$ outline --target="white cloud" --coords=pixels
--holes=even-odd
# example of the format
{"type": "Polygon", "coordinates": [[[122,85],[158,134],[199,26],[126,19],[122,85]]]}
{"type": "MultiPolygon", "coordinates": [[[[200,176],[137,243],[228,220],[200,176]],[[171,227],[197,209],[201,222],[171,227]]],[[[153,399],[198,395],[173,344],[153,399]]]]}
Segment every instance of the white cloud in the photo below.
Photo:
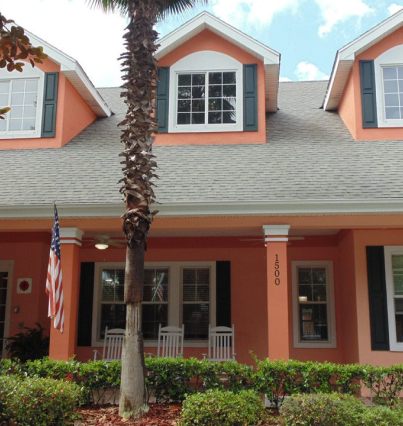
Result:
{"type": "Polygon", "coordinates": [[[293,81],[289,78],[284,76],[280,76],[279,81],[282,82],[288,82],[293,81]]]}
{"type": "Polygon", "coordinates": [[[351,18],[357,18],[359,24],[362,17],[375,11],[371,8],[362,0],[315,0],[320,9],[322,17],[325,23],[319,27],[318,33],[321,37],[331,32],[338,23],[343,22],[351,18]]]}
{"type": "Polygon", "coordinates": [[[212,0],[212,9],[217,17],[244,31],[245,25],[249,26],[257,26],[259,27],[270,24],[275,14],[280,12],[289,11],[295,12],[297,9],[300,1],[296,0],[279,0],[275,1],[269,0],[212,0]]]}
{"type": "Polygon", "coordinates": [[[120,64],[117,58],[124,51],[122,37],[125,26],[125,19],[118,15],[107,14],[98,9],[90,8],[87,2],[80,0],[21,0],[4,2],[0,11],[9,19],[13,19],[20,25],[53,46],[77,60],[81,65],[95,86],[99,87],[106,86],[116,86],[122,84],[120,69],[120,64]]]}
{"type": "Polygon", "coordinates": [[[403,5],[399,5],[399,4],[394,3],[392,4],[388,7],[388,11],[390,15],[391,15],[397,12],[403,8],[403,5]]]}
{"type": "Polygon", "coordinates": [[[302,62],[299,62],[295,71],[295,75],[296,75],[298,80],[302,81],[313,80],[322,80],[329,79],[329,76],[319,70],[319,68],[315,65],[311,63],[304,61],[300,61],[302,62]]]}

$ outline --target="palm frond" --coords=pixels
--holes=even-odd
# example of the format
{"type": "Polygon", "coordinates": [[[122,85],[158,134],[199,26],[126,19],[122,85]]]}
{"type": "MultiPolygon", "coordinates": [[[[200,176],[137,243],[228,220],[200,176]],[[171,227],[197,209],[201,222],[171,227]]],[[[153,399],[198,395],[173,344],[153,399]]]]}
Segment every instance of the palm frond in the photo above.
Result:
{"type": "Polygon", "coordinates": [[[165,19],[169,15],[183,14],[197,6],[198,4],[203,5],[207,5],[209,0],[165,0],[162,8],[159,15],[159,19],[165,19]]]}
{"type": "Polygon", "coordinates": [[[93,8],[100,8],[104,10],[106,12],[113,12],[117,11],[121,13],[123,15],[127,15],[130,0],[86,0],[87,3],[93,8]]]}

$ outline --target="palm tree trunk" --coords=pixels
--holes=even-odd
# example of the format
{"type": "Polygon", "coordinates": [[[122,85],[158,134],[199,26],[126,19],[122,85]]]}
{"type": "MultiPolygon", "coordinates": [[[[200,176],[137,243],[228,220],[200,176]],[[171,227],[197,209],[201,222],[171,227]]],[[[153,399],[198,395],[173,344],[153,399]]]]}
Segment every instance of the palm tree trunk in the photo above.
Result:
{"type": "Polygon", "coordinates": [[[157,67],[154,55],[157,48],[156,40],[158,35],[154,28],[161,5],[160,0],[129,0],[129,24],[124,35],[126,51],[122,56],[124,77],[124,91],[121,95],[125,100],[128,109],[125,120],[120,124],[125,127],[121,139],[126,149],[120,154],[124,158],[122,162],[124,177],[120,180],[123,184],[121,189],[126,206],[126,212],[123,218],[123,228],[127,243],[124,300],[127,308],[126,319],[126,334],[123,342],[122,361],[121,390],[119,412],[123,418],[140,418],[146,409],[145,373],[143,341],[140,318],[143,295],[144,271],[144,258],[148,231],[155,212],[151,212],[151,203],[155,200],[151,182],[156,166],[152,153],[153,133],[157,126],[153,115],[154,107],[156,72],[157,67]]]}

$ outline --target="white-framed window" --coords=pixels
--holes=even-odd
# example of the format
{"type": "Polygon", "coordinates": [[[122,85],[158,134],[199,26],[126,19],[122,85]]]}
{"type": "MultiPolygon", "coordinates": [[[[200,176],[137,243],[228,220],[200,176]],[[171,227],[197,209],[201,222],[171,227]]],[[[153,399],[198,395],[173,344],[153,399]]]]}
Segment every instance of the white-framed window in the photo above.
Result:
{"type": "Polygon", "coordinates": [[[388,315],[390,351],[403,351],[403,246],[384,246],[385,260],[385,275],[386,281],[387,303],[388,315]]]}
{"type": "MultiPolygon", "coordinates": [[[[185,346],[205,346],[208,335],[208,324],[215,325],[216,312],[215,299],[215,262],[148,262],[145,266],[145,274],[143,292],[142,317],[142,330],[146,346],[155,346],[158,333],[158,324],[178,326],[185,325],[185,346]]],[[[92,346],[101,346],[105,328],[125,328],[124,281],[124,263],[95,263],[95,270],[92,337],[92,346]]]]}
{"type": "Polygon", "coordinates": [[[44,77],[46,75],[36,67],[33,69],[28,63],[21,74],[17,71],[9,72],[0,68],[0,108],[9,107],[12,109],[5,115],[6,120],[0,120],[0,139],[23,138],[40,137],[41,131],[44,77]]]}
{"type": "Polygon", "coordinates": [[[294,347],[299,348],[333,348],[337,347],[336,336],[334,290],[333,267],[333,261],[292,261],[293,304],[294,347]]]}
{"type": "Polygon", "coordinates": [[[170,67],[170,91],[169,132],[207,132],[238,131],[242,130],[243,122],[243,94],[242,90],[243,70],[242,64],[230,56],[218,52],[208,51],[201,51],[186,56],[170,67]]]}

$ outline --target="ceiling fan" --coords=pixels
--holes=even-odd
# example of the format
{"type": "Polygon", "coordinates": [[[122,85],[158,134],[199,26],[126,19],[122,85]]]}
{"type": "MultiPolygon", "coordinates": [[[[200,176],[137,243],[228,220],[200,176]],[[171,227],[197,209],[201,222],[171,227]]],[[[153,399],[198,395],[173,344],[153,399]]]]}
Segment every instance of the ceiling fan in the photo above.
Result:
{"type": "Polygon", "coordinates": [[[113,239],[111,238],[107,235],[99,235],[95,237],[91,243],[91,245],[95,245],[96,248],[102,250],[106,249],[110,246],[121,248],[125,247],[125,243],[121,240],[113,239]]]}

